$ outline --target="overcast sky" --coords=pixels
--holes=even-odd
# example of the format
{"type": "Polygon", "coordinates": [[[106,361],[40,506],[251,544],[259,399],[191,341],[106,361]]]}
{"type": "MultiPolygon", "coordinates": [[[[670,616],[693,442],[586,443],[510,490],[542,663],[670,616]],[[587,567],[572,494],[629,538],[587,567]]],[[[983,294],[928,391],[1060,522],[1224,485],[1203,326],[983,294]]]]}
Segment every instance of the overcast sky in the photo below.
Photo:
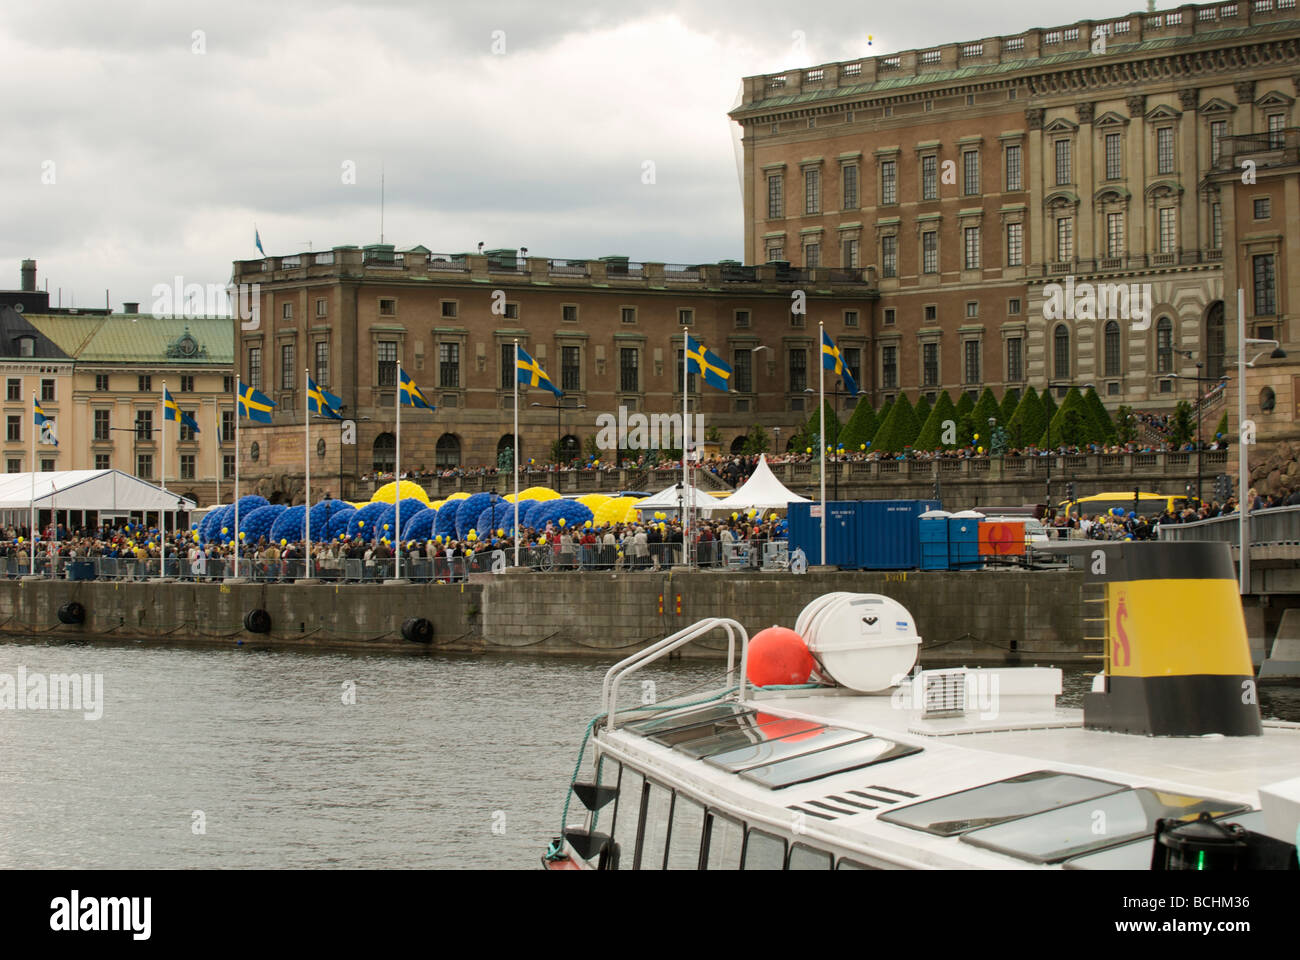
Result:
{"type": "Polygon", "coordinates": [[[742,77],[776,70],[1133,12],[1145,3],[1104,0],[1086,8],[1060,0],[875,4],[860,0],[624,3],[558,0],[491,0],[457,4],[425,0],[222,2],[40,0],[7,6],[0,24],[0,111],[7,137],[0,159],[0,288],[17,288],[21,258],[36,258],[41,284],[65,305],[103,306],[107,287],[115,310],[127,299],[149,304],[154,283],[226,283],[232,260],[255,258],[254,223],[269,256],[379,241],[380,164],[385,171],[384,241],[443,252],[527,246],[532,255],[578,259],[613,254],[675,263],[742,257],[742,220],[736,148],[727,112],[736,102],[742,77]],[[642,183],[645,161],[654,162],[654,184],[642,183]],[[355,163],[355,184],[343,183],[348,161],[355,163]]]}

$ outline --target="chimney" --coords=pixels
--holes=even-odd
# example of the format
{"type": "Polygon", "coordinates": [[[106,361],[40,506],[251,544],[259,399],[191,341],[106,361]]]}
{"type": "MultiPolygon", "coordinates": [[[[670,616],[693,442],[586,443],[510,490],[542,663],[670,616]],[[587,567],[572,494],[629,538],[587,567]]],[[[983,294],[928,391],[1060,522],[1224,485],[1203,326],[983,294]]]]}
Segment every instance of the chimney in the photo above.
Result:
{"type": "Polygon", "coordinates": [[[37,288],[36,283],[36,261],[31,259],[26,259],[21,262],[21,290],[24,292],[35,292],[37,288]]]}
{"type": "Polygon", "coordinates": [[[123,302],[123,314],[134,315],[139,314],[139,302],[123,302]]]}

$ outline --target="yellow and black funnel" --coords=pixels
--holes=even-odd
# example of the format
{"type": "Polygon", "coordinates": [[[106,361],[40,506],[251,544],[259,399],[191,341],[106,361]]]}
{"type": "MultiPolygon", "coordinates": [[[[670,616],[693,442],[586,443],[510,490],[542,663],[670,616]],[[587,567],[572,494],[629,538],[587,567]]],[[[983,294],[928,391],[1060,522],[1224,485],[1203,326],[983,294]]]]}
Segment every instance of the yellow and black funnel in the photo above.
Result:
{"type": "Polygon", "coordinates": [[[1086,582],[1103,587],[1106,616],[1105,691],[1084,696],[1085,728],[1154,736],[1260,736],[1262,731],[1244,616],[1228,544],[1205,542],[1104,542],[1071,551],[1084,553],[1086,582]]]}

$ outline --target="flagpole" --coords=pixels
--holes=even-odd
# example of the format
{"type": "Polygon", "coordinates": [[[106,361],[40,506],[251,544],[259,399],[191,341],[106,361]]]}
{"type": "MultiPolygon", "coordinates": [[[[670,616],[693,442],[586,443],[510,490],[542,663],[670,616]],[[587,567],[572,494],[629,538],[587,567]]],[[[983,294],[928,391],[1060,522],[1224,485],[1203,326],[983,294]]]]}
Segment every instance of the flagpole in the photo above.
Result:
{"type": "Polygon", "coordinates": [[[690,442],[689,399],[688,385],[689,381],[688,369],[689,365],[689,335],[687,327],[683,325],[683,435],[682,464],[683,470],[681,508],[681,518],[683,537],[683,561],[689,567],[690,539],[690,530],[688,498],[690,494],[688,482],[689,472],[688,458],[690,442]]]}
{"type": "Polygon", "coordinates": [[[825,454],[826,448],[824,384],[825,364],[824,358],[825,344],[824,321],[819,321],[819,351],[822,355],[819,360],[819,471],[821,510],[820,537],[820,564],[826,564],[826,534],[827,520],[825,470],[825,454]]]}
{"type": "Polygon", "coordinates": [[[400,432],[401,420],[400,416],[402,383],[402,368],[400,358],[397,362],[398,388],[395,393],[396,438],[394,478],[395,528],[395,565],[394,580],[400,580],[401,542],[400,537],[401,529],[400,506],[401,497],[400,478],[400,432]]]}
{"type": "Polygon", "coordinates": [[[306,379],[304,385],[305,472],[304,520],[306,569],[306,579],[311,579],[311,550],[310,511],[311,507],[310,486],[310,427],[309,390],[305,388],[310,385],[310,370],[306,369],[305,373],[306,379]]]}
{"type": "Polygon", "coordinates": [[[513,533],[514,539],[514,566],[519,567],[520,541],[519,514],[519,433],[518,418],[519,396],[518,386],[519,340],[514,338],[514,352],[515,368],[513,380],[514,397],[513,408],[513,464],[514,510],[513,533]]]}
{"type": "Polygon", "coordinates": [[[235,546],[233,576],[234,580],[239,578],[239,549],[238,538],[239,516],[239,465],[241,457],[240,440],[240,422],[242,418],[239,413],[239,393],[241,386],[241,378],[236,376],[236,414],[235,447],[234,496],[234,532],[232,538],[235,546]]]}
{"type": "MultiPolygon", "coordinates": [[[[160,452],[160,489],[165,495],[166,491],[165,481],[166,469],[166,408],[167,386],[165,378],[162,382],[163,390],[161,400],[163,407],[159,428],[161,433],[160,452]]],[[[160,580],[165,579],[166,530],[165,529],[166,511],[165,505],[159,512],[160,528],[160,580]]]]}
{"type": "Polygon", "coordinates": [[[29,527],[29,575],[35,576],[36,518],[35,493],[36,458],[36,436],[37,428],[34,415],[37,403],[36,391],[33,391],[33,412],[31,442],[31,459],[30,463],[31,475],[31,505],[29,527]]]}

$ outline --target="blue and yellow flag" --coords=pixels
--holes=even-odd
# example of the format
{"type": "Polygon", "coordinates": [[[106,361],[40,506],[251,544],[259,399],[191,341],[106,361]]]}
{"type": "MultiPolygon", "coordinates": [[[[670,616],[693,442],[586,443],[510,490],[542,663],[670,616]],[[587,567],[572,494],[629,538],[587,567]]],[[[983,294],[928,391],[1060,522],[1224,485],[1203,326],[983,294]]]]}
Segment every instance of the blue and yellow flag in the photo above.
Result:
{"type": "Polygon", "coordinates": [[[842,378],[845,387],[848,393],[855,396],[861,392],[853,376],[844,362],[840,351],[829,335],[823,329],[822,342],[823,365],[825,369],[833,372],[842,378]]]}
{"type": "Polygon", "coordinates": [[[195,433],[201,432],[194,418],[187,412],[179,408],[169,391],[164,387],[164,416],[166,421],[178,421],[195,433]]]}
{"type": "Polygon", "coordinates": [[[315,413],[329,419],[342,420],[339,410],[342,404],[341,398],[319,387],[309,375],[307,381],[307,404],[309,413],[315,413]]]}
{"type": "Polygon", "coordinates": [[[37,428],[42,428],[39,435],[41,443],[51,443],[57,446],[58,442],[54,432],[54,420],[46,415],[37,400],[33,396],[34,412],[34,423],[37,428]]]}
{"type": "Polygon", "coordinates": [[[271,399],[252,387],[244,384],[241,380],[238,386],[238,412],[240,417],[267,424],[272,423],[272,410],[276,405],[271,399]]]}
{"type": "Polygon", "coordinates": [[[399,392],[401,405],[411,406],[435,411],[435,406],[429,402],[422,392],[409,376],[402,368],[399,379],[399,392]]]}
{"type": "Polygon", "coordinates": [[[686,355],[687,373],[701,373],[706,384],[724,392],[729,391],[729,380],[733,369],[719,357],[687,333],[686,338],[686,355]]]}
{"type": "Polygon", "coordinates": [[[563,396],[563,391],[557,388],[542,368],[523,348],[516,345],[517,353],[517,361],[516,361],[518,381],[530,387],[540,387],[551,392],[558,398],[563,396]]]}

